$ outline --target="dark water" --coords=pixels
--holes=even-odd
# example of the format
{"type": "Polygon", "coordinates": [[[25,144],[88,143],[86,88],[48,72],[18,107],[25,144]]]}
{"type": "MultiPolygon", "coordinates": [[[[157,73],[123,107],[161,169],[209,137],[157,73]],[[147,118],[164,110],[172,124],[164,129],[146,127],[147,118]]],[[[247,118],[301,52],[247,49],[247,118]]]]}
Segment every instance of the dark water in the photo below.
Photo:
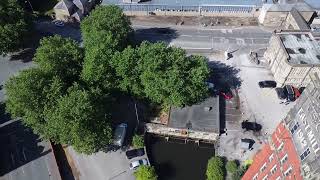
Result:
{"type": "Polygon", "coordinates": [[[214,155],[214,149],[213,145],[205,144],[201,144],[201,142],[199,146],[193,142],[190,142],[186,144],[181,140],[172,140],[172,139],[168,142],[162,137],[156,137],[152,135],[148,134],[146,137],[146,143],[148,154],[151,164],[155,167],[160,180],[205,180],[205,175],[206,167],[208,159],[214,155]]]}

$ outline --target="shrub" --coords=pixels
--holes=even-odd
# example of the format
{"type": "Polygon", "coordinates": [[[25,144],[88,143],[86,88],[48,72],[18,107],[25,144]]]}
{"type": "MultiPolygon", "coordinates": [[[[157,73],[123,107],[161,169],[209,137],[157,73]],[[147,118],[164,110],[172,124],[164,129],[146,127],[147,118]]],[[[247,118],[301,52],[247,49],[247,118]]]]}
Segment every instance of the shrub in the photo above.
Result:
{"type": "Polygon", "coordinates": [[[143,135],[137,135],[137,134],[133,136],[132,144],[134,148],[143,148],[144,146],[144,139],[143,135]]]}
{"type": "Polygon", "coordinates": [[[238,170],[238,166],[236,161],[234,160],[230,161],[228,161],[226,165],[226,168],[229,173],[234,173],[238,170]]]}
{"type": "Polygon", "coordinates": [[[134,172],[134,176],[136,177],[136,180],[157,180],[157,175],[155,171],[154,167],[150,166],[147,166],[143,165],[141,166],[137,169],[138,170],[134,172]]]}
{"type": "Polygon", "coordinates": [[[209,159],[207,167],[206,176],[207,176],[207,180],[223,180],[225,175],[224,172],[224,166],[223,159],[221,157],[217,157],[217,156],[209,159]]]}

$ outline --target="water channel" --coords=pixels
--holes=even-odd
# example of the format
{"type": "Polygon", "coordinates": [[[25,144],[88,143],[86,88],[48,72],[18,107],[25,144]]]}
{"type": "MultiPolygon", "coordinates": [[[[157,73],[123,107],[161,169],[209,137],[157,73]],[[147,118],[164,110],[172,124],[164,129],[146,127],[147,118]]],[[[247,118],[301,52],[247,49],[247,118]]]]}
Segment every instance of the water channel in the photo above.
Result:
{"type": "Polygon", "coordinates": [[[194,142],[187,142],[186,144],[184,140],[173,139],[169,139],[168,142],[164,137],[160,137],[149,134],[147,134],[146,138],[146,142],[147,152],[152,165],[155,166],[158,175],[160,180],[205,180],[205,173],[208,159],[214,155],[214,146],[211,144],[206,144],[200,143],[199,145],[194,142]]]}

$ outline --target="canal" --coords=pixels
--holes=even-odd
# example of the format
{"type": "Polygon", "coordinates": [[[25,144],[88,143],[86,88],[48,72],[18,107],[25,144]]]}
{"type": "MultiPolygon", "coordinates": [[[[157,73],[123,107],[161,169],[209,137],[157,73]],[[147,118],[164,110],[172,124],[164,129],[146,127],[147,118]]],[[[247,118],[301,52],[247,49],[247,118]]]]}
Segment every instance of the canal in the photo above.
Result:
{"type": "Polygon", "coordinates": [[[163,137],[158,137],[147,133],[146,138],[146,143],[147,151],[151,164],[155,167],[160,180],[205,180],[206,167],[208,159],[214,155],[214,146],[211,144],[206,144],[200,143],[199,147],[195,142],[187,142],[186,144],[184,140],[171,139],[168,141],[163,137]]]}

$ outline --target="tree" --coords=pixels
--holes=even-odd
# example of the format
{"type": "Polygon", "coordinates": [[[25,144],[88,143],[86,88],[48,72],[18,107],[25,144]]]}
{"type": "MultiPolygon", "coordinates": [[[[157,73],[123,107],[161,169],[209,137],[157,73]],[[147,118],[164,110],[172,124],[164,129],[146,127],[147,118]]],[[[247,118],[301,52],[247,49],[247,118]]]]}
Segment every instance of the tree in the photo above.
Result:
{"type": "Polygon", "coordinates": [[[83,54],[82,50],[77,43],[73,40],[64,38],[56,35],[48,38],[44,38],[40,41],[40,45],[36,52],[34,60],[39,66],[42,70],[48,73],[60,77],[64,81],[71,85],[74,81],[78,80],[82,69],[83,58],[83,54]]]}
{"type": "Polygon", "coordinates": [[[29,27],[29,23],[27,15],[22,7],[19,5],[17,0],[1,0],[0,3],[0,55],[6,54],[17,50],[22,46],[26,33],[27,34],[29,27]]]}
{"type": "Polygon", "coordinates": [[[51,139],[55,141],[55,142],[72,145],[76,151],[87,154],[90,154],[99,150],[104,146],[111,143],[112,135],[112,131],[110,124],[109,115],[104,113],[105,112],[102,107],[99,107],[99,104],[92,101],[92,98],[89,92],[80,88],[79,85],[76,84],[68,89],[68,93],[64,96],[58,99],[57,105],[53,108],[46,110],[46,117],[48,124],[47,130],[51,139]]]}
{"type": "Polygon", "coordinates": [[[112,60],[112,66],[115,70],[115,72],[119,79],[119,89],[123,91],[124,92],[131,94],[139,98],[141,98],[145,96],[143,87],[141,83],[140,77],[141,71],[138,67],[139,59],[140,59],[138,55],[137,50],[129,46],[124,51],[120,52],[116,52],[112,60]]]}
{"type": "Polygon", "coordinates": [[[223,180],[225,175],[224,172],[224,165],[223,161],[221,157],[213,156],[215,157],[210,158],[207,165],[206,176],[207,176],[207,180],[223,180]]]}
{"type": "Polygon", "coordinates": [[[133,137],[132,142],[134,148],[143,148],[144,146],[144,137],[142,135],[138,135],[136,133],[133,137]]]}
{"type": "Polygon", "coordinates": [[[157,177],[154,167],[150,166],[141,165],[134,173],[134,174],[136,178],[136,180],[157,180],[158,177],[157,177]]]}
{"type": "Polygon", "coordinates": [[[14,118],[21,117],[28,126],[32,127],[35,132],[39,134],[44,134],[45,132],[46,122],[43,116],[43,112],[46,107],[50,104],[50,105],[54,104],[55,98],[60,96],[63,92],[62,87],[64,86],[62,81],[57,77],[51,77],[47,74],[37,68],[34,68],[22,71],[18,76],[13,76],[7,81],[5,86],[7,98],[6,109],[14,118]]]}
{"type": "Polygon", "coordinates": [[[138,67],[140,69],[141,73],[140,77],[142,86],[144,87],[144,92],[146,95],[152,102],[177,106],[189,105],[202,100],[207,96],[208,90],[205,82],[209,74],[209,70],[205,58],[201,56],[187,56],[185,51],[180,48],[168,47],[163,43],[158,43],[152,44],[144,41],[138,49],[139,60],[138,67]]]}
{"type": "Polygon", "coordinates": [[[236,172],[232,174],[232,180],[241,180],[242,176],[243,176],[248,168],[247,166],[240,166],[242,167],[238,168],[236,172]]]}
{"type": "Polygon", "coordinates": [[[128,17],[125,16],[120,8],[116,6],[100,6],[95,9],[90,15],[82,21],[81,25],[81,29],[85,51],[85,59],[82,74],[82,78],[91,86],[98,86],[104,89],[110,89],[117,88],[117,80],[115,77],[115,73],[113,68],[111,68],[111,61],[113,54],[117,51],[122,51],[128,44],[128,36],[132,31],[128,17]]]}
{"type": "Polygon", "coordinates": [[[236,161],[234,160],[230,161],[229,160],[226,164],[226,168],[228,172],[233,173],[235,173],[238,169],[238,165],[236,161]]]}

